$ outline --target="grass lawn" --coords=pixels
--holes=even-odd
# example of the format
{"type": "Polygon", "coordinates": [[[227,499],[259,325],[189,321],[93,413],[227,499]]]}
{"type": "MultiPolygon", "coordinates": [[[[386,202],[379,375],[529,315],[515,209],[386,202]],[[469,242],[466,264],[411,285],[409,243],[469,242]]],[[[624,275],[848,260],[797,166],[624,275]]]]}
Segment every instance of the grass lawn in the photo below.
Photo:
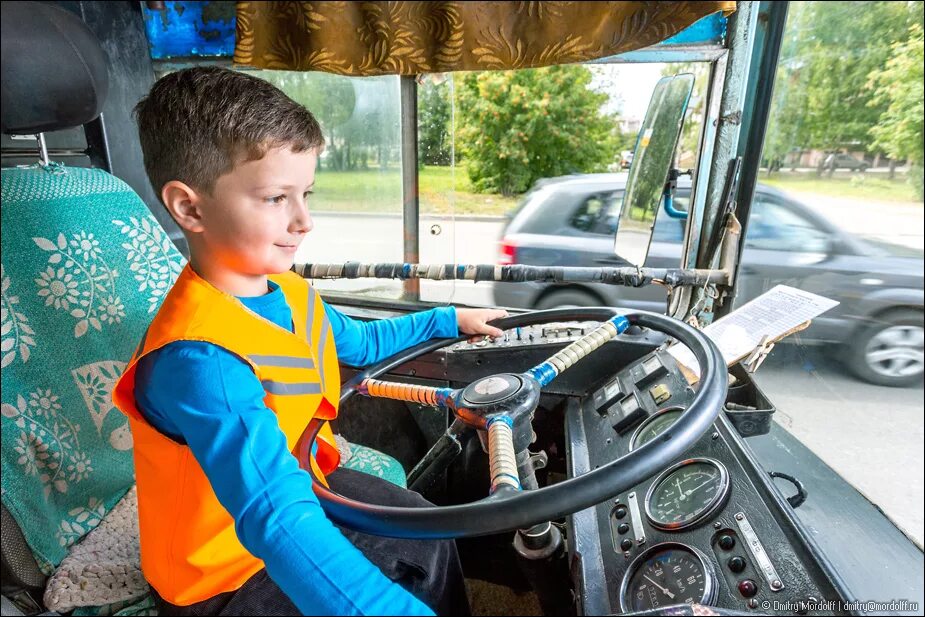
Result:
{"type": "Polygon", "coordinates": [[[870,174],[865,176],[858,174],[848,177],[817,177],[814,173],[790,174],[776,173],[769,177],[763,170],[758,177],[759,182],[785,190],[822,194],[837,197],[848,197],[881,201],[909,202],[921,204],[922,200],[904,177],[891,180],[885,177],[876,177],[870,174]]]}
{"type": "Polygon", "coordinates": [[[312,210],[319,211],[363,212],[373,213],[402,212],[402,200],[401,173],[399,168],[377,169],[343,172],[338,171],[320,170],[316,173],[314,192],[310,202],[312,210]]]}
{"type": "Polygon", "coordinates": [[[423,213],[444,213],[488,215],[503,215],[516,207],[520,197],[505,197],[499,194],[481,194],[473,192],[465,167],[461,165],[454,170],[448,167],[425,166],[420,174],[421,207],[423,213]]]}
{"type": "MultiPolygon", "coordinates": [[[[342,172],[321,170],[316,175],[315,192],[312,199],[312,209],[316,211],[364,212],[375,213],[402,213],[401,169],[397,166],[383,170],[376,168],[368,170],[342,172]]],[[[448,167],[435,167],[427,166],[420,172],[421,214],[458,214],[502,215],[514,208],[518,201],[517,197],[508,198],[498,195],[473,193],[464,167],[458,166],[454,171],[448,167]]]]}

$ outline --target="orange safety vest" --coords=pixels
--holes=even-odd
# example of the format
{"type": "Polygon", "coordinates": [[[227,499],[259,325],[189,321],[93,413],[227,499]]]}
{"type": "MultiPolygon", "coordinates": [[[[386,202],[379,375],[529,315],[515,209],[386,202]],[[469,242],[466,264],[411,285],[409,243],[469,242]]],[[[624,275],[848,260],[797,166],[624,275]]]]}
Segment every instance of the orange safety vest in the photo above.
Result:
{"type": "Polygon", "coordinates": [[[133,438],[138,500],[142,570],[148,582],[171,604],[186,606],[239,588],[265,565],[242,546],[234,530],[234,520],[217,499],[209,481],[188,446],[179,444],[151,427],[135,405],[135,371],[138,359],[174,341],[204,341],[220,346],[248,363],[267,392],[263,402],[274,412],[289,447],[304,469],[309,463],[319,478],[337,468],[340,457],[328,422],[317,435],[317,452],[313,458],[301,434],[312,418],[334,419],[337,413],[341,385],[336,349],[320,296],[304,279],[291,272],[268,277],[280,286],[293,315],[294,332],[290,332],[248,310],[240,301],[214,287],[186,267],[165,299],[129,365],[114,388],[113,403],[128,416],[133,438]]]}

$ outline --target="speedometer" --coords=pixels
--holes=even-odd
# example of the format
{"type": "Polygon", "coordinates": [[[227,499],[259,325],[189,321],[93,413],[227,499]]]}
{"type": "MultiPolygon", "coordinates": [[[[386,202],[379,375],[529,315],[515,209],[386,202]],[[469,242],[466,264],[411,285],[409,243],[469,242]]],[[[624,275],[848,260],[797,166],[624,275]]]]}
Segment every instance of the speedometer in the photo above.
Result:
{"type": "Polygon", "coordinates": [[[646,499],[646,515],[653,526],[660,529],[672,531],[694,526],[710,516],[721,507],[729,493],[729,477],[725,467],[718,461],[706,458],[697,458],[683,461],[671,467],[657,477],[649,489],[646,499]]]}
{"type": "Polygon", "coordinates": [[[622,612],[633,612],[650,610],[677,604],[711,604],[715,601],[716,587],[714,570],[707,558],[695,548],[680,543],[668,542],[653,546],[638,557],[631,563],[621,584],[620,599],[622,612]]]}

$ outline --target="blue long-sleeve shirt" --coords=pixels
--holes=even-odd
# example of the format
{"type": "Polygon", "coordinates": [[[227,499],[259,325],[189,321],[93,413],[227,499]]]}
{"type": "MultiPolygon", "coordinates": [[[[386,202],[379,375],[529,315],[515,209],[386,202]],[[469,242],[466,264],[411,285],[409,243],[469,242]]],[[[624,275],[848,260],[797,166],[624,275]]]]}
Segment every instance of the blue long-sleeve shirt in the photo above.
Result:
{"type": "MultiPolygon", "coordinates": [[[[274,413],[263,404],[264,389],[248,365],[232,353],[206,342],[180,341],[145,356],[138,362],[135,394],[137,406],[153,426],[180,443],[186,443],[207,476],[218,499],[234,519],[237,535],[245,548],[263,561],[270,576],[303,614],[388,614],[433,615],[431,610],[403,588],[391,581],[339,532],[326,517],[312,489],[310,478],[290,453],[274,413]]],[[[432,337],[457,336],[455,308],[443,307],[392,319],[364,322],[354,320],[324,304],[340,361],[363,367],[432,337]]],[[[270,281],[270,292],[263,296],[238,298],[253,312],[292,332],[292,313],[280,288],[270,281]]]]}

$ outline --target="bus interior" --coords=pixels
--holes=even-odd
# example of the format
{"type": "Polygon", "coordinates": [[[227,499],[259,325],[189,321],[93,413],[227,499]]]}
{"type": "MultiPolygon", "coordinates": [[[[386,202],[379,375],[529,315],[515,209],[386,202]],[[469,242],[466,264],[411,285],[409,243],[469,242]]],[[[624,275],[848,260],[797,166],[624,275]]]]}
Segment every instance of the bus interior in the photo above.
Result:
{"type": "MultiPolygon", "coordinates": [[[[759,198],[786,199],[760,186],[787,49],[789,21],[804,3],[770,2],[573,3],[629,6],[622,50],[589,60],[485,65],[483,72],[423,71],[381,62],[365,76],[317,65],[311,70],[241,61],[249,7],[246,2],[2,2],[3,481],[2,614],[156,615],[139,563],[131,431],[112,403],[111,389],[189,254],[182,236],[147,181],[131,109],[160,75],[188,66],[211,63],[264,76],[319,115],[328,143],[318,176],[316,228],[293,267],[339,309],[357,320],[388,318],[436,306],[504,306],[503,338],[430,340],[370,367],[340,366],[343,386],[334,432],[356,445],[351,464],[419,491],[433,508],[390,508],[341,498],[316,481],[316,492],[331,520],[371,533],[407,538],[456,538],[475,614],[753,614],[757,615],[920,614],[923,598],[921,412],[922,300],[920,248],[908,248],[919,273],[871,298],[856,282],[811,329],[762,343],[731,361],[705,331],[780,283],[827,297],[843,280],[886,279],[866,265],[836,272],[804,246],[777,251],[771,266],[784,274],[747,277],[761,225],[781,220],[758,209],[759,198]],[[527,98],[519,114],[549,103],[527,81],[580,66],[600,88],[620,88],[623,118],[641,101],[626,144],[565,139],[548,147],[592,151],[616,146],[593,171],[567,168],[514,189],[457,191],[476,181],[478,117],[491,116],[495,85],[512,79],[500,99],[527,98]],[[801,381],[783,369],[779,380],[762,382],[761,362],[806,366],[802,341],[819,332],[815,348],[841,349],[862,337],[868,347],[900,337],[908,362],[863,384],[851,376],[801,381]],[[851,452],[889,452],[917,444],[917,461],[867,463],[863,482],[819,444],[852,428],[851,452]],[[513,232],[516,220],[551,221],[565,195],[584,207],[558,230],[513,232]],[[880,409],[909,402],[910,416],[837,414],[845,399],[861,397],[880,409]],[[436,88],[449,95],[441,141],[425,143],[436,88]],[[671,259],[657,263],[660,224],[679,228],[671,259]],[[870,477],[900,493],[895,509],[862,483],[870,477]],[[644,88],[627,77],[643,67],[657,67],[644,88]],[[823,424],[810,436],[792,426],[805,416],[823,424]],[[530,261],[531,239],[538,252],[556,246],[552,259],[530,261]],[[603,253],[569,261],[599,240],[603,253]],[[845,335],[821,333],[854,319],[845,335]],[[785,269],[816,268],[806,279],[785,269]],[[703,16],[691,5],[716,5],[703,16]]],[[[403,10],[465,12],[464,3],[268,3],[304,31],[345,36],[337,11],[381,15],[403,10]],[[321,19],[302,23],[301,9],[321,19]]],[[[527,22],[564,19],[571,2],[491,3],[527,22]]],[[[563,72],[552,98],[586,87],[563,72]]],[[[551,117],[531,139],[558,132],[551,117]]],[[[862,265],[874,258],[846,239],[862,265]]],[[[314,419],[305,432],[315,436],[323,423],[314,419]]],[[[496,143],[486,159],[507,153],[496,143]]]]}

